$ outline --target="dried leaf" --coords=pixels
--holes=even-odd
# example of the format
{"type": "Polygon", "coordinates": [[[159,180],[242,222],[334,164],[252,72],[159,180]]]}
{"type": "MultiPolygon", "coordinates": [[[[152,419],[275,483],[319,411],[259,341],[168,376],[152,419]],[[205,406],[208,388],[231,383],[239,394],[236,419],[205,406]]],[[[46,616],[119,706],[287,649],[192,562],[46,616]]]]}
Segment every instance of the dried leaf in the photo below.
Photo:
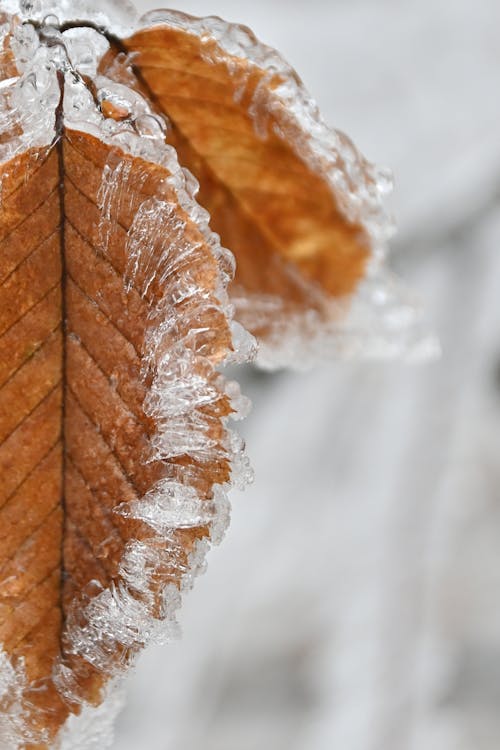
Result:
{"type": "Polygon", "coordinates": [[[217,18],[198,19],[173,11],[156,11],[142,18],[142,29],[123,42],[144,87],[172,124],[167,137],[176,148],[182,161],[200,182],[199,200],[211,213],[211,224],[236,257],[236,276],[231,292],[241,322],[264,343],[272,359],[272,347],[281,348],[283,338],[295,336],[299,347],[308,347],[308,339],[326,331],[345,315],[343,301],[351,295],[367,272],[368,262],[392,231],[382,204],[382,194],[388,188],[387,175],[364,160],[346,136],[327,127],[298,77],[277,52],[259,42],[247,28],[228,24],[217,18]]]}
{"type": "Polygon", "coordinates": [[[100,703],[105,683],[117,675],[146,641],[159,636],[172,621],[180,587],[188,585],[210,539],[220,537],[228,514],[223,489],[231,482],[232,464],[241,451],[225,424],[237,407],[238,391],[218,373],[217,366],[235,354],[225,291],[224,253],[206,224],[207,217],[194,202],[172,149],[163,145],[163,132],[144,139],[137,135],[139,120],[122,127],[109,108],[96,109],[92,84],[60,62],[41,32],[37,58],[6,91],[9,116],[3,139],[4,153],[16,153],[1,165],[0,264],[0,641],[18,692],[10,683],[0,696],[4,717],[0,730],[4,747],[50,747],[67,717],[85,702],[100,703]],[[43,134],[40,123],[48,100],[56,103],[43,134]],[[46,146],[26,147],[45,136],[54,137],[46,146]],[[70,126],[77,116],[85,129],[70,126]]]}

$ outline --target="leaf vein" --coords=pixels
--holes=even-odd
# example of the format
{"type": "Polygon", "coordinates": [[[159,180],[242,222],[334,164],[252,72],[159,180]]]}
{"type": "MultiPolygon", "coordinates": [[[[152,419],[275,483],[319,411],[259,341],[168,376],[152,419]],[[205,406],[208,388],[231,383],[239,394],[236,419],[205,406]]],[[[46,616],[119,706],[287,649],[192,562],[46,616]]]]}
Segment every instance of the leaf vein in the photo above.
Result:
{"type": "Polygon", "coordinates": [[[30,412],[23,417],[9,434],[0,443],[0,449],[23,425],[45,401],[49,399],[50,397],[57,389],[62,384],[60,379],[55,385],[51,386],[50,390],[45,394],[31,410],[30,412]]]}

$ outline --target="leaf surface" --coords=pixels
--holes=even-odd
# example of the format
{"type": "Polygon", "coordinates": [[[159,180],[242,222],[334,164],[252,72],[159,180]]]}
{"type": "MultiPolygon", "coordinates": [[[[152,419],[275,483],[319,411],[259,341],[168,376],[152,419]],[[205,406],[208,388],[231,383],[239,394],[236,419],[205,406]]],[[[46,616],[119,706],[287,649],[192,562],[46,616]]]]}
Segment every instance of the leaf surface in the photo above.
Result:
{"type": "MultiPolygon", "coordinates": [[[[172,615],[180,589],[211,537],[224,525],[225,503],[218,489],[229,484],[234,446],[225,422],[234,411],[228,386],[216,369],[233,351],[221,262],[224,256],[191,197],[172,150],[165,151],[164,164],[142,158],[118,144],[68,126],[61,109],[66,83],[59,78],[63,97],[55,114],[55,141],[41,148],[24,148],[18,142],[19,124],[6,131],[5,140],[20,152],[1,166],[0,251],[0,641],[22,691],[15,702],[13,689],[0,698],[6,718],[5,747],[51,747],[69,713],[78,713],[81,702],[100,703],[106,685],[172,615]]],[[[140,136],[126,133],[128,140],[142,150],[140,136]]],[[[105,125],[103,114],[93,113],[105,125]]]]}
{"type": "Polygon", "coordinates": [[[209,210],[213,227],[221,236],[222,242],[234,252],[238,264],[232,292],[243,323],[264,342],[283,333],[284,318],[305,319],[314,311],[318,320],[332,317],[332,300],[345,298],[353,293],[366,272],[367,263],[374,250],[373,223],[384,223],[376,172],[343,134],[327,128],[296,74],[275,51],[259,43],[247,28],[229,25],[219,19],[198,19],[173,11],[157,11],[143,18],[143,28],[123,43],[132,56],[133,65],[157,104],[173,124],[168,136],[185,164],[200,181],[200,202],[209,210]]]}

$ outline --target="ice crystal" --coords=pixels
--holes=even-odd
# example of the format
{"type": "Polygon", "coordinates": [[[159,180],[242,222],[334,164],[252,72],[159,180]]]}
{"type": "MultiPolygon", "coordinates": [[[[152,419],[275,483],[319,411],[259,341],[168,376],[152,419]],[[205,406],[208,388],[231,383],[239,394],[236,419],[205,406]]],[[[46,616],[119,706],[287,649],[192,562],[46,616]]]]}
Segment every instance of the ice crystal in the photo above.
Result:
{"type": "Polygon", "coordinates": [[[16,748],[21,741],[28,742],[38,739],[32,735],[26,721],[28,707],[25,702],[24,693],[27,684],[23,660],[19,659],[14,664],[0,647],[0,746],[7,749],[16,748]]]}
{"type": "Polygon", "coordinates": [[[124,706],[125,696],[122,684],[118,682],[108,686],[103,702],[98,707],[83,704],[80,715],[71,715],[61,733],[58,744],[57,750],[105,750],[113,745],[114,737],[114,724],[117,716],[124,706]]]}
{"type": "Polygon", "coordinates": [[[2,0],[2,9],[28,22],[35,22],[58,25],[77,20],[90,22],[101,28],[109,29],[112,27],[117,34],[122,35],[129,33],[134,27],[138,19],[138,14],[134,6],[127,0],[58,0],[57,4],[52,0],[2,0]]]}

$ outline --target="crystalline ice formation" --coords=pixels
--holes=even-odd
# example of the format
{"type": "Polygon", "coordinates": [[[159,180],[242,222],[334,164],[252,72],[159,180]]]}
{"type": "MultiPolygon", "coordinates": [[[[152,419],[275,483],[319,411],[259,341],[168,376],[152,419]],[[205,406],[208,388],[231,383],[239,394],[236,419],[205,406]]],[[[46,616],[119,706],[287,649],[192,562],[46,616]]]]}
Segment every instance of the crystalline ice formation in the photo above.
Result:
{"type": "MultiPolygon", "coordinates": [[[[258,363],[262,368],[271,370],[281,367],[291,367],[298,370],[306,370],[316,364],[334,359],[374,359],[378,360],[402,358],[409,362],[423,362],[434,359],[440,355],[440,346],[437,338],[430,330],[420,303],[403,283],[379,263],[375,263],[368,271],[365,277],[359,284],[355,294],[344,300],[324,300],[324,309],[331,310],[326,324],[323,316],[313,309],[294,318],[283,313],[283,319],[274,328],[270,337],[259,344],[258,363]]],[[[280,303],[275,297],[244,296],[232,298],[240,320],[250,326],[260,315],[264,320],[270,315],[275,315],[280,303]]]]}
{"type": "Polygon", "coordinates": [[[112,746],[114,739],[114,723],[124,704],[125,698],[122,686],[112,684],[107,690],[107,694],[101,705],[95,707],[87,705],[83,707],[80,716],[71,715],[61,733],[58,745],[58,750],[103,750],[112,746]]]}
{"type": "Polygon", "coordinates": [[[57,24],[63,24],[67,22],[82,21],[90,22],[99,27],[111,29],[118,35],[124,35],[133,29],[138,19],[138,14],[133,4],[125,0],[59,0],[55,2],[51,0],[2,0],[2,10],[27,22],[35,21],[39,22],[56,19],[57,24]]]}
{"type": "Polygon", "coordinates": [[[38,739],[30,734],[26,724],[26,712],[23,697],[23,692],[26,687],[26,677],[22,661],[14,665],[5,652],[0,649],[0,746],[6,749],[17,748],[21,741],[29,742],[38,739]]]}

